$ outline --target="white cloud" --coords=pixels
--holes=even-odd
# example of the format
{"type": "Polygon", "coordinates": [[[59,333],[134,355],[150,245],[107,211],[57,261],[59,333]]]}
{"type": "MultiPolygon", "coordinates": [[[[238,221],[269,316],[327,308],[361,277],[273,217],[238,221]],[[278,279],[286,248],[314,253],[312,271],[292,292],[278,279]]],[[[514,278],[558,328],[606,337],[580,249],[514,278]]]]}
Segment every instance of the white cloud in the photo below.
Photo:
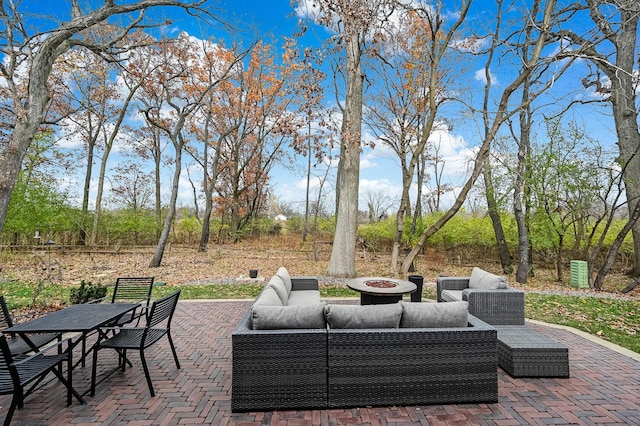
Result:
{"type": "MultiPolygon", "coordinates": [[[[475,71],[474,75],[474,79],[481,82],[484,84],[488,83],[487,82],[487,77],[486,72],[484,68],[475,71]]],[[[489,71],[489,76],[491,79],[492,85],[498,85],[500,84],[498,79],[496,75],[491,71],[489,71]]]]}

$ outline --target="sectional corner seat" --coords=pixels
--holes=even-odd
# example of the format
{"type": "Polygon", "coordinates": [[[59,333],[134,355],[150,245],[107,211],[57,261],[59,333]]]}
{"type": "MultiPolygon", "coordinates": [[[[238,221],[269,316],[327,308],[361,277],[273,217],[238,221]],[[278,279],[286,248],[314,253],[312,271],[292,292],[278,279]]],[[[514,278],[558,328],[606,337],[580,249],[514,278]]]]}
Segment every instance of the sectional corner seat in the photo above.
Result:
{"type": "Polygon", "coordinates": [[[285,268],[280,268],[245,314],[232,335],[233,364],[231,405],[233,412],[289,409],[490,402],[498,402],[496,328],[469,314],[467,301],[445,304],[400,302],[395,304],[362,306],[349,304],[325,303],[320,300],[317,278],[289,276],[285,268]]]}

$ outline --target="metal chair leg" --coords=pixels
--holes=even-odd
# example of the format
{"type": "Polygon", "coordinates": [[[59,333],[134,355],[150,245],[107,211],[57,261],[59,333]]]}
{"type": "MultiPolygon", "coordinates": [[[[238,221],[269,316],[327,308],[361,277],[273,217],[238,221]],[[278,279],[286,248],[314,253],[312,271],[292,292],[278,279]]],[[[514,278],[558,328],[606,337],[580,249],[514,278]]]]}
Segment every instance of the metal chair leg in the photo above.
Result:
{"type": "Polygon", "coordinates": [[[141,361],[142,363],[147,382],[150,392],[151,396],[154,397],[155,395],[154,389],[152,383],[144,354],[144,349],[141,349],[140,352],[141,361]]]}

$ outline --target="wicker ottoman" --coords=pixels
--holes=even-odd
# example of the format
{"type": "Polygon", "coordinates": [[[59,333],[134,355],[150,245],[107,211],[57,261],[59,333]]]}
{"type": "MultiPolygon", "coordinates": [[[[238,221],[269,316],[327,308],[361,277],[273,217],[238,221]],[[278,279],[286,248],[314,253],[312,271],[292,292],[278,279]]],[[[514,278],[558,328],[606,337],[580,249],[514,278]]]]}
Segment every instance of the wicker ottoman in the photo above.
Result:
{"type": "Polygon", "coordinates": [[[569,377],[568,347],[536,331],[532,327],[525,325],[523,326],[494,326],[497,330],[497,339],[498,363],[500,367],[513,377],[569,377]]]}

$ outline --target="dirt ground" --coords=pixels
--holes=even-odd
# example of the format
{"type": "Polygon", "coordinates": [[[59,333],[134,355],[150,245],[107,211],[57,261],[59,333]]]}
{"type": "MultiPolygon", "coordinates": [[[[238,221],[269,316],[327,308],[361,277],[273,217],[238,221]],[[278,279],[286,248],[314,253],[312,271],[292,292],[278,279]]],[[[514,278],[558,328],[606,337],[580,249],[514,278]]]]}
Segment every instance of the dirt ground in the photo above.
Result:
{"type": "MultiPolygon", "coordinates": [[[[231,282],[239,278],[248,278],[249,269],[259,269],[259,276],[268,277],[274,274],[280,266],[285,266],[292,275],[310,275],[320,277],[320,282],[335,282],[326,273],[331,247],[329,243],[318,244],[315,259],[310,244],[301,242],[299,237],[287,236],[262,238],[237,244],[211,245],[206,253],[198,252],[196,247],[170,246],[166,250],[160,267],[150,269],[148,265],[156,247],[88,250],[75,248],[55,247],[48,251],[42,248],[18,252],[0,251],[0,280],[4,282],[23,281],[35,283],[46,278],[54,281],[76,286],[83,280],[106,285],[113,284],[118,276],[154,276],[156,281],[164,282],[168,285],[231,282]]],[[[463,259],[459,256],[448,258],[436,250],[427,250],[426,254],[418,257],[415,263],[416,273],[425,276],[425,282],[434,282],[438,275],[460,276],[469,275],[473,266],[479,266],[494,273],[502,274],[498,260],[463,259]]],[[[390,253],[366,252],[358,249],[356,257],[356,268],[358,276],[390,276],[390,253]]],[[[509,277],[510,283],[521,288],[569,290],[569,270],[564,283],[556,283],[554,272],[538,268],[536,277],[524,287],[516,284],[513,276],[509,277]]],[[[607,280],[605,290],[616,293],[627,285],[630,280],[622,275],[611,275],[607,280]]],[[[630,296],[640,297],[640,289],[636,289],[630,296]]]]}

